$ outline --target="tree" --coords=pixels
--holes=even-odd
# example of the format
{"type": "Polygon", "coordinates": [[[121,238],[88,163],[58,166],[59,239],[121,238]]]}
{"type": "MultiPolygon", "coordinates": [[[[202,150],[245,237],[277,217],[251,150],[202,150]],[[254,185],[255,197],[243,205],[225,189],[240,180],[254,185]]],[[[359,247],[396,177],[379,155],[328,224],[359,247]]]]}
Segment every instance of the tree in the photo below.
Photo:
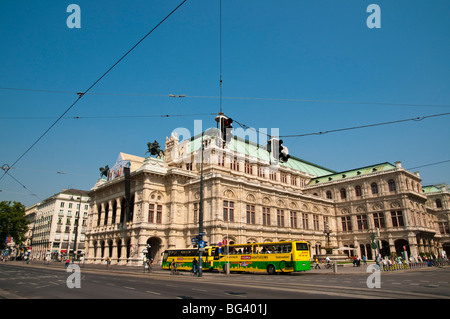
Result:
{"type": "Polygon", "coordinates": [[[13,237],[15,244],[19,246],[25,241],[25,235],[28,229],[29,221],[25,217],[25,206],[19,202],[12,202],[2,201],[0,204],[0,249],[6,249],[6,237],[13,237]]]}

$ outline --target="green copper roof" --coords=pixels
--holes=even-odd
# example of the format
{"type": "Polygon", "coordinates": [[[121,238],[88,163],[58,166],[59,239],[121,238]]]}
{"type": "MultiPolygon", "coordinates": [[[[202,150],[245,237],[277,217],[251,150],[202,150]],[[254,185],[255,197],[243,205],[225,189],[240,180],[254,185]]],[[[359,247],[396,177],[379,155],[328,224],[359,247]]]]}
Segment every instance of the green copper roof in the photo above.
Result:
{"type": "Polygon", "coordinates": [[[442,190],[438,187],[434,185],[429,185],[431,186],[423,186],[422,189],[424,194],[440,192],[442,192],[442,190]]]}
{"type": "MultiPolygon", "coordinates": [[[[238,154],[244,155],[251,158],[252,157],[260,160],[269,163],[270,159],[270,155],[264,146],[239,138],[234,138],[227,146],[229,150],[236,152],[238,154]]],[[[287,163],[280,163],[281,166],[303,172],[315,176],[321,176],[336,173],[335,171],[331,170],[290,155],[290,157],[287,163]]],[[[197,135],[191,139],[190,150],[191,152],[200,148],[201,142],[201,135],[197,135]]],[[[217,131],[216,129],[209,129],[203,134],[208,135],[215,135],[217,131]]]]}
{"type": "Polygon", "coordinates": [[[333,174],[326,175],[315,178],[310,181],[308,185],[311,186],[327,182],[338,181],[354,177],[365,175],[372,173],[392,170],[396,168],[396,166],[386,162],[387,163],[383,163],[346,171],[341,172],[333,174]]]}

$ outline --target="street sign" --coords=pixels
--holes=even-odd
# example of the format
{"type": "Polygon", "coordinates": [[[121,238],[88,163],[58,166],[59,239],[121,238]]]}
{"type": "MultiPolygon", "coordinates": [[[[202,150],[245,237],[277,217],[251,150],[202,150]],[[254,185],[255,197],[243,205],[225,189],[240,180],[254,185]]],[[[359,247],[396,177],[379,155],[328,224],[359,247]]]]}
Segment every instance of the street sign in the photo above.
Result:
{"type": "Polygon", "coordinates": [[[198,244],[199,241],[198,238],[191,238],[191,242],[194,246],[194,244],[198,244]]]}
{"type": "Polygon", "coordinates": [[[219,242],[218,245],[220,248],[222,246],[222,242],[219,242]]]}
{"type": "Polygon", "coordinates": [[[204,248],[205,247],[205,243],[202,239],[200,242],[199,240],[199,246],[200,248],[204,248]]]}
{"type": "Polygon", "coordinates": [[[225,238],[222,243],[224,244],[222,245],[227,245],[227,240],[225,238]]]}

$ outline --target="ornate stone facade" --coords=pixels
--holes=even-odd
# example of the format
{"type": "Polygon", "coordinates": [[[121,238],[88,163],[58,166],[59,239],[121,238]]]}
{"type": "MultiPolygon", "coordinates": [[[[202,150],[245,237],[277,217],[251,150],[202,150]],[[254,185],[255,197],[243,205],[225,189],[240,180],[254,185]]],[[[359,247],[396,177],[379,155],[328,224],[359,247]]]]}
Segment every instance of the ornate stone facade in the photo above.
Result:
{"type": "MultiPolygon", "coordinates": [[[[235,138],[225,148],[215,129],[198,136],[180,143],[175,133],[166,139],[165,156],[142,158],[121,153],[120,163],[131,162],[130,188],[132,193],[129,213],[126,217],[125,180],[123,175],[115,174],[115,178],[99,180],[90,192],[91,210],[87,235],[87,261],[97,263],[110,256],[112,263],[141,265],[146,245],[150,245],[151,256],[158,262],[164,249],[191,247],[191,239],[199,233],[201,157],[201,145],[204,144],[203,159],[203,223],[207,244],[216,244],[227,237],[229,242],[240,243],[303,239],[310,242],[312,255],[325,254],[326,248],[333,249],[333,254],[354,254],[375,257],[375,250],[371,248],[371,234],[379,231],[377,238],[382,245],[382,253],[389,255],[405,248],[412,255],[428,252],[436,253],[442,249],[442,238],[448,242],[448,236],[440,236],[435,212],[427,207],[427,199],[422,190],[420,175],[404,170],[399,162],[394,165],[385,163],[341,173],[335,172],[292,156],[287,163],[275,163],[264,147],[235,138]],[[354,248],[358,250],[345,251],[343,247],[354,248]]],[[[448,196],[445,200],[448,219],[448,196]]]]}

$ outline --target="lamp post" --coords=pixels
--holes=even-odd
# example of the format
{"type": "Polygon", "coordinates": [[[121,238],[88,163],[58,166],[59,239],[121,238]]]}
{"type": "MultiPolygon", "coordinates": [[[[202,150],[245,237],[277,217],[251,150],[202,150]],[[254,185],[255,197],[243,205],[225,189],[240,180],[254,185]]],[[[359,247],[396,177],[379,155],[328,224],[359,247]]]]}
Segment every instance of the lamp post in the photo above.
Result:
{"type": "MultiPolygon", "coordinates": [[[[81,212],[82,195],[78,198],[80,199],[79,206],[78,214],[76,213],[77,215],[75,221],[74,229],[75,229],[74,247],[73,251],[74,255],[72,260],[72,264],[77,255],[77,246],[78,228],[79,219],[81,212]]],[[[69,249],[70,251],[70,247],[69,245],[69,249]]]]}
{"type": "Polygon", "coordinates": [[[330,237],[331,229],[330,231],[328,222],[326,222],[325,229],[324,228],[324,233],[325,233],[327,237],[326,254],[328,254],[330,249],[330,237]]]}
{"type": "MultiPolygon", "coordinates": [[[[201,165],[200,186],[200,193],[199,214],[199,243],[202,241],[203,237],[203,153],[204,149],[203,138],[204,133],[202,131],[201,146],[201,165]]],[[[202,249],[204,249],[205,248],[200,248],[200,243],[199,246],[199,264],[198,277],[202,277],[202,249]]]]}

